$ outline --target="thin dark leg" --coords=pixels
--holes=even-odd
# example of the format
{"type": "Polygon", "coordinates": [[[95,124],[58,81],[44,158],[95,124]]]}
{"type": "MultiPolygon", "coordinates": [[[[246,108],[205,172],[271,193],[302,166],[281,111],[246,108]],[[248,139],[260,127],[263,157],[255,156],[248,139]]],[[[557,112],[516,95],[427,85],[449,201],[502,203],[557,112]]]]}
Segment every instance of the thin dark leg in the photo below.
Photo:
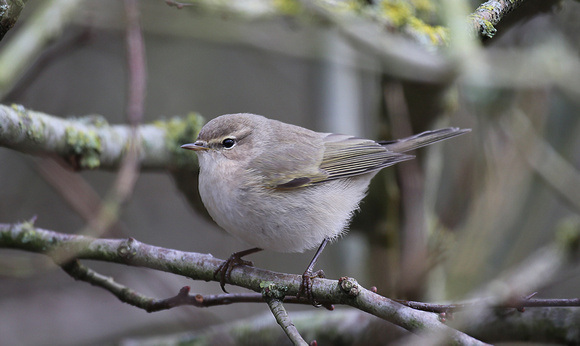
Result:
{"type": "Polygon", "coordinates": [[[311,261],[306,270],[305,273],[312,273],[315,265],[317,262],[321,254],[328,242],[329,241],[328,238],[325,238],[320,245],[311,261]]]}
{"type": "Polygon", "coordinates": [[[302,280],[299,291],[297,297],[305,296],[311,302],[313,306],[318,307],[322,305],[315,300],[312,295],[312,278],[324,278],[324,272],[321,270],[313,272],[314,267],[318,260],[318,259],[328,242],[328,238],[325,238],[322,242],[308,266],[302,276],[302,280]]]}
{"type": "Polygon", "coordinates": [[[214,278],[217,278],[218,274],[220,274],[220,286],[224,292],[228,293],[225,289],[226,280],[230,280],[232,270],[239,265],[244,265],[253,266],[253,263],[242,259],[243,256],[249,255],[264,250],[260,248],[252,248],[250,249],[233,253],[227,260],[222,263],[214,273],[214,278]]]}

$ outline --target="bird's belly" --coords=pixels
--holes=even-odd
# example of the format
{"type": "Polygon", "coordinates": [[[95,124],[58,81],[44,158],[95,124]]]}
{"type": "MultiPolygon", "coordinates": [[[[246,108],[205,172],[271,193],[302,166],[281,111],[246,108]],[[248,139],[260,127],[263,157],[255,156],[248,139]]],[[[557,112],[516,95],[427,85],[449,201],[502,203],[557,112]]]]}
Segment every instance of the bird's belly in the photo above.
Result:
{"type": "Polygon", "coordinates": [[[200,185],[200,193],[205,206],[216,223],[226,231],[252,246],[279,252],[300,252],[317,247],[326,238],[335,239],[343,233],[354,211],[365,194],[369,179],[362,176],[359,178],[330,181],[323,184],[294,189],[282,190],[260,187],[252,187],[234,190],[226,188],[224,184],[216,184],[205,182],[200,185]]]}

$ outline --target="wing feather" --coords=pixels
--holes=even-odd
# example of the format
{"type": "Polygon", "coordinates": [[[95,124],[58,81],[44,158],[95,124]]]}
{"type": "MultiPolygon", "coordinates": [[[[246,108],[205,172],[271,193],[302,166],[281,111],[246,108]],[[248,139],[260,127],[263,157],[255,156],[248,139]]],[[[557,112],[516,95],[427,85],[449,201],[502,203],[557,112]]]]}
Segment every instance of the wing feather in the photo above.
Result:
{"type": "Polygon", "coordinates": [[[321,139],[318,133],[309,132],[311,142],[306,140],[294,145],[293,150],[303,152],[299,155],[293,156],[288,156],[288,150],[271,150],[268,155],[254,161],[261,174],[266,177],[270,187],[282,189],[295,189],[332,180],[351,177],[377,171],[400,162],[414,158],[414,156],[402,153],[468,132],[469,129],[449,128],[425,132],[400,140],[376,142],[372,140],[339,134],[328,134],[321,139]],[[317,153],[312,156],[304,156],[304,152],[317,153]]]}
{"type": "Polygon", "coordinates": [[[376,171],[399,162],[411,159],[415,156],[397,153],[389,150],[374,141],[350,136],[330,134],[324,140],[325,151],[320,168],[324,171],[328,173],[328,177],[324,181],[354,176],[371,172],[376,171]]]}

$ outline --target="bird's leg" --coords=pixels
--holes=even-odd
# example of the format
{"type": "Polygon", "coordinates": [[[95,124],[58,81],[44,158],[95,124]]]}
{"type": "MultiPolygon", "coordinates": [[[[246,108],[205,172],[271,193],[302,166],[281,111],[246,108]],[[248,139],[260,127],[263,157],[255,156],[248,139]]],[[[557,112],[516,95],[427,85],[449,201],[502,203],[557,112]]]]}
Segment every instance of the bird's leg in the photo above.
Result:
{"type": "Polygon", "coordinates": [[[315,254],[313,258],[308,266],[302,276],[302,280],[297,297],[305,296],[309,300],[313,306],[318,307],[323,306],[313,298],[312,293],[312,278],[325,278],[324,271],[320,270],[313,272],[314,267],[318,259],[328,242],[328,238],[325,238],[322,242],[315,254]]]}
{"type": "Polygon", "coordinates": [[[220,275],[220,286],[225,293],[228,293],[225,289],[226,278],[229,282],[231,275],[231,273],[234,267],[241,265],[253,266],[253,263],[251,261],[243,260],[242,257],[248,255],[258,252],[263,250],[260,248],[252,248],[250,249],[233,253],[230,257],[219,266],[214,272],[214,278],[217,278],[218,274],[220,275]]]}

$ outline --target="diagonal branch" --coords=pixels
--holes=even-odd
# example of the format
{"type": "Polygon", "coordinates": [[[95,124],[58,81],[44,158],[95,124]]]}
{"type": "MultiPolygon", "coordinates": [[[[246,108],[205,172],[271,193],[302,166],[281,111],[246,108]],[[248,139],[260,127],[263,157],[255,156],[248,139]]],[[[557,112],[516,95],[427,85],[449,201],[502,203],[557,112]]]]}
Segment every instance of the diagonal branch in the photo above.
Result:
{"type": "Polygon", "coordinates": [[[525,0],[495,0],[491,1],[487,1],[479,6],[472,14],[471,18],[474,31],[481,36],[491,38],[495,35],[496,31],[495,26],[509,13],[525,2],[525,0]]]}
{"type": "MultiPolygon", "coordinates": [[[[18,224],[0,224],[0,248],[12,248],[50,255],[57,264],[63,265],[62,259],[74,258],[79,259],[90,259],[149,268],[177,274],[197,280],[215,281],[214,272],[224,262],[208,254],[191,253],[147,245],[132,239],[97,239],[87,236],[63,234],[36,228],[30,221],[18,224]]],[[[483,343],[447,326],[441,322],[435,314],[414,310],[363,288],[350,278],[344,278],[340,280],[316,279],[312,286],[313,294],[318,301],[349,305],[372,314],[415,333],[420,333],[428,331],[449,337],[453,342],[462,345],[483,343]]],[[[297,295],[302,276],[272,272],[254,267],[240,266],[233,269],[229,283],[258,292],[262,291],[264,282],[275,282],[283,284],[287,289],[287,295],[297,295]]],[[[73,265],[69,270],[80,269],[73,265]]],[[[123,290],[121,286],[115,289],[123,290]]]]}
{"type": "Polygon", "coordinates": [[[308,344],[299,333],[283,305],[282,300],[285,294],[285,288],[273,283],[271,283],[262,289],[262,294],[277,322],[294,345],[308,346],[308,344]]]}
{"type": "Polygon", "coordinates": [[[7,32],[15,25],[25,4],[27,0],[18,0],[14,1],[4,0],[0,0],[0,7],[2,7],[2,11],[0,13],[0,40],[4,37],[7,32]]]}
{"type": "MultiPolygon", "coordinates": [[[[0,92],[0,99],[13,86],[15,81],[30,64],[53,39],[60,36],[65,26],[69,23],[78,7],[82,4],[83,0],[51,0],[42,2],[39,7],[26,21],[23,27],[19,29],[3,48],[0,54],[0,92]]],[[[22,0],[16,2],[26,2],[22,0]]]]}

